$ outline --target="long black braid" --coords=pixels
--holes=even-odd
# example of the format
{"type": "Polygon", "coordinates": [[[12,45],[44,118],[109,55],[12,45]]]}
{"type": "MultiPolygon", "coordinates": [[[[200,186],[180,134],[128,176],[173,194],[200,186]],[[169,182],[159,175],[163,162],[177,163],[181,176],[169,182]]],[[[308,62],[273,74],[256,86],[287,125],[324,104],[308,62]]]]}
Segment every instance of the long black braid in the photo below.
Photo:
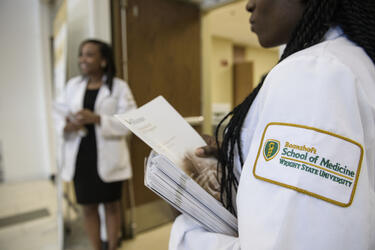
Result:
{"type": "Polygon", "coordinates": [[[113,51],[110,45],[102,41],[95,39],[87,39],[80,44],[80,48],[79,51],[81,52],[82,47],[87,43],[91,43],[96,44],[99,48],[101,56],[106,60],[106,65],[103,69],[104,73],[105,74],[107,78],[105,83],[108,87],[110,91],[112,91],[113,79],[115,77],[116,73],[116,69],[114,60],[113,51]]]}
{"type": "MultiPolygon", "coordinates": [[[[329,28],[334,25],[339,25],[350,40],[362,47],[375,64],[375,0],[300,0],[305,2],[306,6],[301,20],[297,25],[279,61],[280,62],[297,51],[310,47],[322,41],[329,28]]],[[[237,191],[238,183],[233,171],[236,149],[242,167],[244,163],[244,156],[242,152],[240,140],[242,126],[251,105],[259,92],[266,77],[263,77],[258,85],[247,98],[227,115],[223,119],[219,124],[216,130],[216,141],[218,146],[219,158],[218,171],[221,171],[221,200],[225,207],[234,214],[236,214],[232,201],[233,193],[237,191]],[[221,145],[218,140],[220,127],[228,117],[232,117],[229,122],[223,130],[223,140],[221,145]]]]}

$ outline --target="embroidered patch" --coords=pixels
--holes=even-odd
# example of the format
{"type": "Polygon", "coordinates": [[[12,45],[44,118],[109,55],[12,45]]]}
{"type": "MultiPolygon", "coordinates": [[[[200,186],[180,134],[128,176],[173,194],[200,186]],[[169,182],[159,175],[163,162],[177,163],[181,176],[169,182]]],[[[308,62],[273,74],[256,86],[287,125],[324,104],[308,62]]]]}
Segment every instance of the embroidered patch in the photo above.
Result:
{"type": "Polygon", "coordinates": [[[353,200],[361,167],[363,156],[363,149],[360,144],[352,140],[333,133],[315,128],[295,124],[277,123],[270,123],[265,127],[253,169],[253,173],[256,178],[294,190],[337,205],[345,207],[350,206],[353,200]]]}
{"type": "Polygon", "coordinates": [[[266,161],[268,161],[272,159],[276,156],[279,151],[280,147],[280,142],[276,140],[272,139],[266,140],[263,152],[263,155],[266,161]]]}

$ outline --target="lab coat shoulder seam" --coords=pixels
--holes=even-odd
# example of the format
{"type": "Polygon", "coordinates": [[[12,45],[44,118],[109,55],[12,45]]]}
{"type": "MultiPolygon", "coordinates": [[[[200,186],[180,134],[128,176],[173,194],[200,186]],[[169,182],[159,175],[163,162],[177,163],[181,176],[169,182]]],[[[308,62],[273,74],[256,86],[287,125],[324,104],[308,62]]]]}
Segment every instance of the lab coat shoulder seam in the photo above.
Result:
{"type": "Polygon", "coordinates": [[[338,68],[336,69],[341,69],[351,75],[355,82],[357,82],[358,78],[357,74],[342,60],[336,56],[331,53],[327,52],[325,48],[323,52],[323,50],[319,52],[319,55],[314,53],[315,54],[300,54],[293,56],[288,60],[286,60],[277,65],[272,69],[270,73],[274,71],[282,71],[285,67],[289,68],[291,64],[296,64],[296,62],[298,62],[297,66],[298,65],[301,67],[309,62],[315,59],[318,63],[325,64],[329,67],[333,67],[332,65],[336,66],[338,68]]]}

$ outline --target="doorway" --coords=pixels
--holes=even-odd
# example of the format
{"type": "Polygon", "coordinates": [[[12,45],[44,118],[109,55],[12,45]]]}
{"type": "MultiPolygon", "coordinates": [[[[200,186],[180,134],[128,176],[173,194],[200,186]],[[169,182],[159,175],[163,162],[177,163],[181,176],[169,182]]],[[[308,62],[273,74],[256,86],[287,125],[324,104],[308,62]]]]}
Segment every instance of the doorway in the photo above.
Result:
{"type": "MultiPolygon", "coordinates": [[[[113,34],[113,44],[118,67],[127,66],[122,72],[122,77],[126,77],[138,106],[140,106],[162,94],[183,117],[194,116],[201,116],[201,97],[200,12],[198,6],[180,1],[158,0],[128,0],[125,7],[117,1],[112,1],[112,14],[113,18],[112,25],[115,30],[113,34]],[[126,38],[127,53],[123,53],[124,38],[126,38]],[[120,22],[126,15],[126,22],[120,22]],[[121,17],[121,6],[124,11],[121,17]]],[[[131,155],[133,170],[133,181],[136,212],[135,215],[136,233],[173,220],[177,212],[144,186],[144,160],[150,152],[150,148],[133,135],[131,142],[131,155]]]]}

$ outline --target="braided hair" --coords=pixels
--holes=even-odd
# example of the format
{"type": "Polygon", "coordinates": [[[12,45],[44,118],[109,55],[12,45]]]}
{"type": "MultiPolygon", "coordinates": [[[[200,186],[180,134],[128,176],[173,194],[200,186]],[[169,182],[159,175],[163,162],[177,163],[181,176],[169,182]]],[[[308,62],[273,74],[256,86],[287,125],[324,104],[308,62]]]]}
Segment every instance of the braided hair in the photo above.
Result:
{"type": "MultiPolygon", "coordinates": [[[[348,38],[352,41],[361,46],[375,64],[375,0],[302,0],[305,4],[305,9],[302,18],[296,26],[288,43],[278,63],[294,53],[301,50],[312,46],[322,41],[326,33],[331,26],[337,25],[341,27],[348,38]]],[[[222,119],[217,128],[215,134],[218,147],[218,172],[221,172],[221,200],[225,207],[236,216],[236,213],[232,202],[233,192],[237,192],[238,182],[233,172],[234,164],[234,156],[237,150],[242,167],[244,163],[244,157],[240,143],[241,129],[249,109],[261,88],[266,76],[264,76],[254,90],[245,99],[242,103],[237,106],[228,114],[222,119]],[[223,140],[221,146],[218,139],[220,127],[228,117],[232,117],[229,122],[225,127],[223,131],[223,140]]]]}
{"type": "Polygon", "coordinates": [[[111,93],[112,90],[113,80],[113,77],[114,79],[116,73],[116,69],[112,49],[110,45],[102,41],[94,39],[88,39],[83,41],[80,45],[80,47],[79,51],[81,51],[83,46],[88,43],[92,43],[98,46],[101,56],[105,59],[106,63],[106,65],[103,69],[103,71],[106,76],[106,80],[105,85],[106,83],[109,89],[111,93]]]}

